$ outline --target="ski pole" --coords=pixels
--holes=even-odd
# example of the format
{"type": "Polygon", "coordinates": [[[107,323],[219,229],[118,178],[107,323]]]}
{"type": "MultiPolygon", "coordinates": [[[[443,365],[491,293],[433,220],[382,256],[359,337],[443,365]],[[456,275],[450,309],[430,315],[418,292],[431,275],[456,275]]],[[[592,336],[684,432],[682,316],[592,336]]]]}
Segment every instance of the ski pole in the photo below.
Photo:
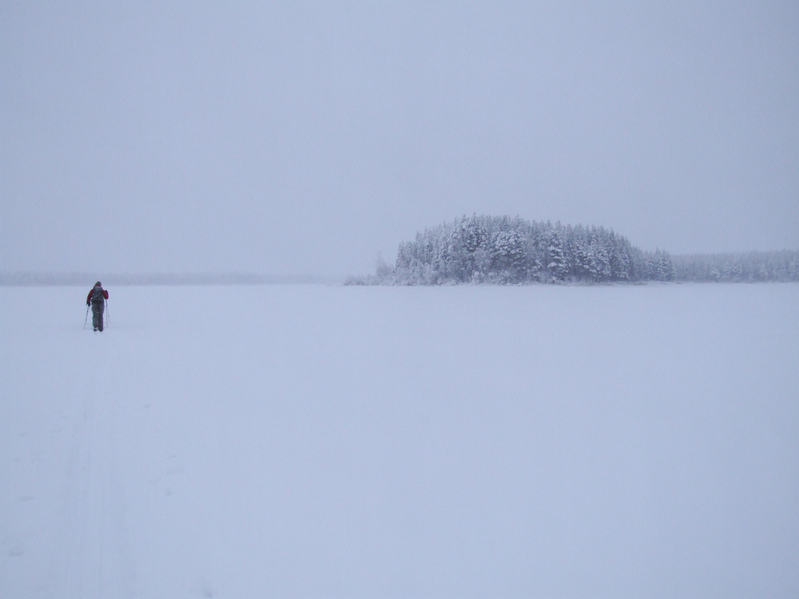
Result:
{"type": "Polygon", "coordinates": [[[110,325],[110,304],[108,300],[104,300],[106,305],[106,325],[110,325]]]}
{"type": "Polygon", "coordinates": [[[85,329],[88,317],[89,308],[89,304],[87,304],[86,315],[83,328],[85,329]]]}

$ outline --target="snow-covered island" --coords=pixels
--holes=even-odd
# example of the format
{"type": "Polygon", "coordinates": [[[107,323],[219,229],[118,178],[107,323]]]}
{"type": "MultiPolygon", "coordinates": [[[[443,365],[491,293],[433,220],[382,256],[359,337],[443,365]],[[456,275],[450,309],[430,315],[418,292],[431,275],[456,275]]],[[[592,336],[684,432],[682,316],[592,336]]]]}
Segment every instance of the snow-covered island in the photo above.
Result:
{"type": "Polygon", "coordinates": [[[481,284],[572,283],[627,283],[679,281],[753,282],[764,281],[799,281],[799,252],[752,252],[744,254],[698,255],[672,257],[668,252],[657,250],[649,252],[632,245],[627,238],[603,227],[527,221],[519,217],[472,215],[417,233],[415,241],[400,243],[394,267],[379,259],[375,275],[349,278],[348,284],[431,285],[474,283],[481,284]]]}

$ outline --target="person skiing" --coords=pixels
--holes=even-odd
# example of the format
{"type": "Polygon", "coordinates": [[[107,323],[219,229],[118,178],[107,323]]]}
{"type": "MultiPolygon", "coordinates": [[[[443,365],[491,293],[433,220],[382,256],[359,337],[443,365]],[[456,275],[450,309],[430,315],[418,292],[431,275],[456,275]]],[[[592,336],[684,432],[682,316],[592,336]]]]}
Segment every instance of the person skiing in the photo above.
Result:
{"type": "Polygon", "coordinates": [[[93,320],[93,328],[95,332],[99,330],[101,333],[103,330],[103,322],[104,302],[108,299],[109,295],[107,290],[103,289],[100,281],[97,281],[93,288],[89,292],[86,302],[87,306],[91,305],[93,320]]]}

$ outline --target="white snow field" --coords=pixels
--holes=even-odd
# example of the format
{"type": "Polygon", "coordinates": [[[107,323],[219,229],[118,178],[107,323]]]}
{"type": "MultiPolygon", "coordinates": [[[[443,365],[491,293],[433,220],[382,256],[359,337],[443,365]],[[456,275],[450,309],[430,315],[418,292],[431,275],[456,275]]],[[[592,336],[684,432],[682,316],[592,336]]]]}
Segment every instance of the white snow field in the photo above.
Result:
{"type": "Polygon", "coordinates": [[[799,597],[799,284],[393,288],[332,286],[110,287],[110,323],[102,335],[83,328],[86,287],[0,287],[0,597],[10,599],[217,598],[554,598],[799,597]]]}

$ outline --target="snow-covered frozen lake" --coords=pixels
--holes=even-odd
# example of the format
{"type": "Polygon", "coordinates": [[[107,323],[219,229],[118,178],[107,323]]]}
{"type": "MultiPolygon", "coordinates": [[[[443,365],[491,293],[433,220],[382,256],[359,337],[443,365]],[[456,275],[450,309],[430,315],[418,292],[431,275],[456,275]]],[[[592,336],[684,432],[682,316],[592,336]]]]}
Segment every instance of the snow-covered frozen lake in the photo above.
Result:
{"type": "Polygon", "coordinates": [[[317,286],[163,287],[110,287],[110,324],[102,335],[83,328],[87,287],[0,288],[0,597],[53,599],[332,597],[350,598],[655,597],[799,597],[799,284],[393,288],[317,286]]]}

